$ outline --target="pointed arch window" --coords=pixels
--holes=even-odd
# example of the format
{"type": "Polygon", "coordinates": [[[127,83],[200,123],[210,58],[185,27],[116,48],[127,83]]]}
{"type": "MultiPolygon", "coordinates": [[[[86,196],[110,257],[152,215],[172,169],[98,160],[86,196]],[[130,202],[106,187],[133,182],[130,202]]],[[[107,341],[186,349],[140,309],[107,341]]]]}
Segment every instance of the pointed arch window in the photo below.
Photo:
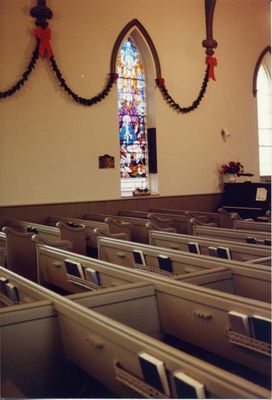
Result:
{"type": "Polygon", "coordinates": [[[120,150],[120,166],[121,196],[131,196],[134,190],[138,188],[142,190],[149,188],[148,151],[147,131],[146,120],[147,109],[146,86],[146,76],[144,66],[140,52],[131,36],[129,36],[123,42],[120,47],[117,57],[116,71],[118,75],[117,83],[119,132],[120,150]]]}
{"type": "Polygon", "coordinates": [[[271,54],[268,50],[261,59],[258,67],[256,83],[257,89],[257,100],[258,122],[259,157],[260,176],[272,176],[272,112],[271,89],[271,72],[270,70],[271,54]]]}

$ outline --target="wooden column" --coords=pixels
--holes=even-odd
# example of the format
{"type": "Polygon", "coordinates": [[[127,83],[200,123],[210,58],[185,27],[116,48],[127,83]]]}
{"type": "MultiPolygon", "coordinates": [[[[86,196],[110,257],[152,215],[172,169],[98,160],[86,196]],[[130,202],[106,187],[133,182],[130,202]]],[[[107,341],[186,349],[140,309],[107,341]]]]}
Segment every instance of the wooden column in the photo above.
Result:
{"type": "Polygon", "coordinates": [[[209,55],[213,55],[215,50],[213,49],[217,47],[217,43],[216,41],[213,37],[213,19],[214,11],[216,3],[216,0],[204,0],[205,2],[205,10],[206,30],[206,39],[202,41],[202,46],[206,48],[206,54],[209,55]]]}

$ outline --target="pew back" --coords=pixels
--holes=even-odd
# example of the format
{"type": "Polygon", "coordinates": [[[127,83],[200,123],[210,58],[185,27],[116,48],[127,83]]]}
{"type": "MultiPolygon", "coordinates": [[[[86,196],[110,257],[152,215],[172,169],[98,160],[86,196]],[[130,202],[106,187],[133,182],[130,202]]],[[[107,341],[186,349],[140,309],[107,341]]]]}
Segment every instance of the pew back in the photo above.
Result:
{"type": "Polygon", "coordinates": [[[114,219],[118,221],[128,222],[132,224],[132,228],[131,237],[132,241],[143,243],[148,243],[148,230],[146,226],[147,221],[146,220],[142,218],[130,217],[121,217],[117,215],[92,214],[87,213],[89,214],[85,214],[84,218],[89,221],[93,218],[98,218],[100,219],[109,217],[114,220],[114,219]]]}
{"type": "Polygon", "coordinates": [[[158,231],[150,231],[149,238],[149,242],[151,245],[169,248],[176,250],[186,251],[191,252],[190,247],[194,251],[198,251],[204,255],[210,255],[210,252],[220,248],[227,249],[231,259],[241,261],[247,261],[263,259],[258,263],[266,265],[271,265],[270,255],[271,257],[271,250],[269,246],[262,246],[223,240],[213,239],[207,237],[183,235],[174,233],[158,231]]]}
{"type": "Polygon", "coordinates": [[[271,270],[269,267],[236,261],[222,259],[218,258],[195,254],[154,246],[128,242],[115,239],[101,237],[98,241],[99,255],[100,259],[109,262],[137,269],[145,269],[153,272],[161,273],[159,256],[168,257],[171,263],[172,272],[167,275],[175,279],[179,279],[179,274],[186,274],[202,270],[221,267],[230,268],[233,273],[233,278],[235,293],[243,296],[267,302],[271,302],[271,293],[270,289],[271,281],[271,270]],[[135,251],[141,251],[147,266],[136,264],[134,256],[135,251]],[[174,274],[178,274],[177,278],[174,274]]]}
{"type": "Polygon", "coordinates": [[[46,239],[53,240],[59,240],[60,238],[60,232],[58,228],[33,222],[24,221],[15,219],[9,219],[5,225],[22,232],[28,232],[34,234],[38,234],[46,239]]]}
{"type": "Polygon", "coordinates": [[[235,241],[246,243],[247,242],[247,238],[252,237],[256,238],[256,239],[264,242],[266,239],[270,239],[270,235],[268,233],[264,232],[245,230],[231,229],[223,228],[209,227],[205,226],[195,225],[194,228],[194,235],[198,236],[214,238],[215,239],[235,241]]]}
{"type": "Polygon", "coordinates": [[[97,228],[105,232],[109,232],[108,224],[104,223],[106,222],[93,221],[82,219],[69,217],[59,216],[50,216],[48,220],[48,223],[55,226],[58,222],[63,222],[67,224],[72,223],[84,226],[88,228],[88,231],[87,246],[91,248],[97,248],[97,238],[93,230],[97,228]]]}
{"type": "Polygon", "coordinates": [[[271,223],[267,222],[248,221],[246,220],[234,220],[234,227],[235,229],[248,230],[254,231],[267,232],[271,233],[271,223]]]}

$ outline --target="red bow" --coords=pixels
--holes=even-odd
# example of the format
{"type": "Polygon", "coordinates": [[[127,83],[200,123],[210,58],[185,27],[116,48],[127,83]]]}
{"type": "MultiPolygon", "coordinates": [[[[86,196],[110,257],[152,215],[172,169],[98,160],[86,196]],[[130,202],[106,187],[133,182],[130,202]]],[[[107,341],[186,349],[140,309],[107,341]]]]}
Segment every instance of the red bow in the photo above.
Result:
{"type": "Polygon", "coordinates": [[[53,52],[50,44],[51,32],[52,31],[48,28],[42,29],[44,28],[38,27],[36,27],[35,30],[35,35],[39,40],[40,38],[39,51],[39,55],[41,56],[45,56],[45,52],[47,53],[48,57],[49,57],[53,56],[53,52]]]}
{"type": "Polygon", "coordinates": [[[210,55],[206,57],[206,63],[209,67],[208,75],[209,79],[217,80],[215,78],[214,70],[214,67],[217,66],[217,59],[214,57],[210,55]]]}

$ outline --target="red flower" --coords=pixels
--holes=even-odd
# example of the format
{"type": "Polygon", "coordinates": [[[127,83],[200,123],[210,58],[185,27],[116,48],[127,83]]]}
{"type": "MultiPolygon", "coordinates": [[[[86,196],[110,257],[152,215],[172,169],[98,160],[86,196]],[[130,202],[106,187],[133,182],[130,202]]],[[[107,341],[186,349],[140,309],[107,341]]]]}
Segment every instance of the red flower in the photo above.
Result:
{"type": "Polygon", "coordinates": [[[225,164],[221,166],[221,168],[220,172],[223,174],[231,173],[234,174],[238,174],[243,172],[244,170],[244,166],[239,162],[230,161],[228,164],[225,164]]]}

